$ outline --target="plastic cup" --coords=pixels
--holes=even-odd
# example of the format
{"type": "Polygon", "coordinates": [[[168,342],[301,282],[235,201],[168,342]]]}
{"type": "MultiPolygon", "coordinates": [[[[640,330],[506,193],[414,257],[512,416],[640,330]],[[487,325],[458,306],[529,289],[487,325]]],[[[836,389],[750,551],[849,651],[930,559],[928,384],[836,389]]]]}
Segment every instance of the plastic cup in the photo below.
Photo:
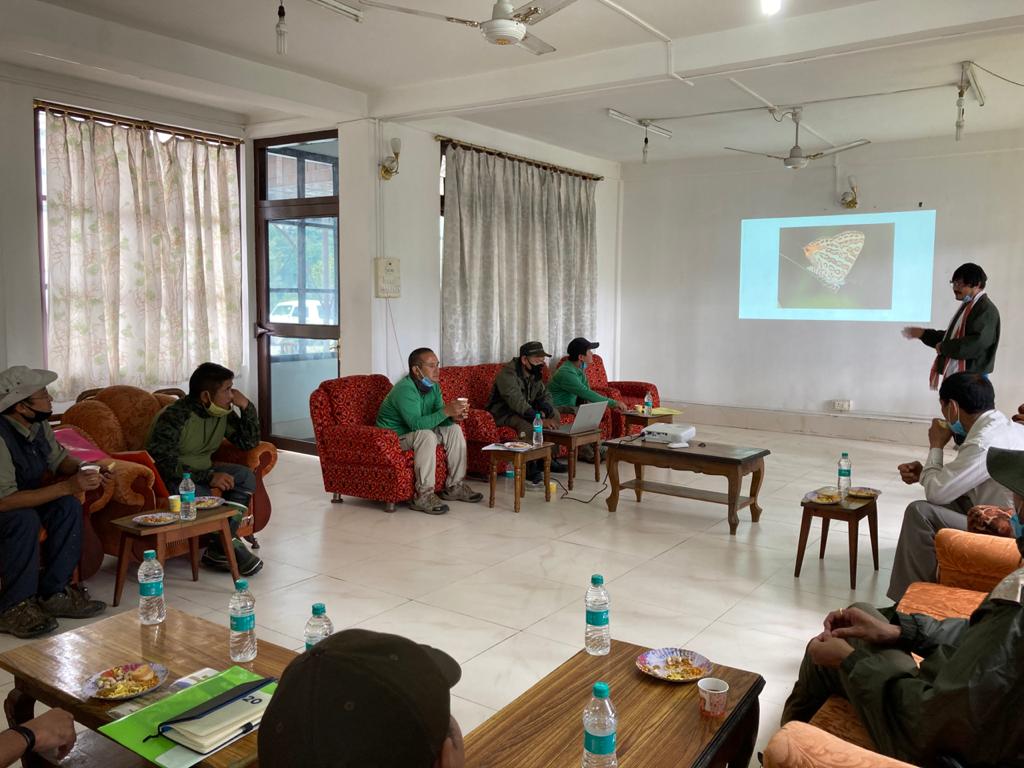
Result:
{"type": "Polygon", "coordinates": [[[704,678],[698,681],[699,705],[701,715],[709,717],[719,717],[724,716],[727,706],[729,687],[728,682],[715,678],[704,678]]]}
{"type": "Polygon", "coordinates": [[[169,508],[168,508],[171,513],[180,514],[181,510],[181,504],[180,495],[176,494],[168,497],[169,508]]]}
{"type": "Polygon", "coordinates": [[[101,469],[99,465],[91,463],[84,463],[80,465],[80,471],[90,473],[98,473],[101,469]]]}

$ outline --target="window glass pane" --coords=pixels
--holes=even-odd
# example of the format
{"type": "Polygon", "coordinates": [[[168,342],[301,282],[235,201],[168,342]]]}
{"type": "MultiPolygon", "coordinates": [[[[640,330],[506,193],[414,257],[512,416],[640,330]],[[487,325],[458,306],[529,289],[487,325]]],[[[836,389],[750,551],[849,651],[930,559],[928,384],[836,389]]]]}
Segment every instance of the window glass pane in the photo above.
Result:
{"type": "Polygon", "coordinates": [[[268,149],[267,154],[267,199],[271,200],[280,199],[292,199],[298,197],[297,190],[297,161],[295,157],[281,154],[268,149]]]}
{"type": "Polygon", "coordinates": [[[337,230],[338,226],[337,217],[308,217],[293,219],[274,220],[267,223],[268,262],[269,322],[317,325],[338,324],[337,230]]]}
{"type": "Polygon", "coordinates": [[[271,433],[280,436],[312,441],[314,437],[308,404],[310,394],[320,382],[338,377],[338,363],[336,342],[320,339],[286,338],[271,336],[270,344],[271,433]]]}
{"type": "Polygon", "coordinates": [[[338,138],[326,139],[272,146],[265,149],[267,181],[266,200],[274,200],[324,197],[337,196],[338,154],[338,138]]]}

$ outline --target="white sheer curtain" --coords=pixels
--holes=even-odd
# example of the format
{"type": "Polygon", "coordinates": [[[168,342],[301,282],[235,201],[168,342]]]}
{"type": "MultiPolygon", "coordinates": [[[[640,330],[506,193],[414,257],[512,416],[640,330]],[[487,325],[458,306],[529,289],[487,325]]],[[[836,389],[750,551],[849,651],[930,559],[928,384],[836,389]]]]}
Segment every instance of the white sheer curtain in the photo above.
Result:
{"type": "Polygon", "coordinates": [[[242,362],[240,216],[236,147],[159,134],[152,130],[79,119],[49,110],[46,115],[46,204],[48,308],[48,365],[61,375],[56,384],[58,399],[72,397],[83,389],[114,384],[130,384],[145,387],[184,381],[197,364],[210,359],[236,370],[242,362]]]}
{"type": "Polygon", "coordinates": [[[445,365],[503,361],[516,355],[522,342],[538,339],[557,357],[573,337],[592,335],[595,324],[596,284],[596,181],[539,167],[523,162],[452,145],[446,151],[442,285],[442,361],[445,365]]]}

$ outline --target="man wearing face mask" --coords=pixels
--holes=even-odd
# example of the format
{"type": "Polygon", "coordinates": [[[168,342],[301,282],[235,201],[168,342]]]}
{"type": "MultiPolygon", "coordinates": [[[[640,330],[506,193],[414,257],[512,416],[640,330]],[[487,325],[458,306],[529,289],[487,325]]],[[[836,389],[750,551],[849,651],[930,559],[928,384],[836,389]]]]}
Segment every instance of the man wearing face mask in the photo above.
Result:
{"type": "Polygon", "coordinates": [[[959,373],[945,378],[939,391],[939,404],[943,420],[933,420],[928,432],[930,448],[927,463],[913,462],[899,465],[898,471],[906,484],[921,483],[927,500],[912,502],[906,509],[898,543],[887,597],[898,603],[907,587],[915,581],[935,582],[937,565],[934,547],[934,536],[942,527],[966,530],[968,509],[978,504],[1009,507],[1009,491],[989,475],[986,465],[986,455],[993,448],[1024,449],[1024,426],[1015,423],[994,408],[994,391],[988,379],[977,373],[959,373]],[[944,449],[953,436],[959,434],[963,440],[952,463],[944,464],[944,449]]]}
{"type": "MultiPolygon", "coordinates": [[[[557,369],[551,379],[548,387],[554,404],[560,412],[575,413],[578,406],[585,403],[600,402],[607,402],[609,407],[624,413],[626,406],[619,401],[601,395],[590,388],[585,372],[593,360],[593,350],[599,347],[599,342],[592,342],[582,337],[576,337],[568,344],[567,358],[557,369]]],[[[584,461],[594,462],[594,445],[588,444],[579,448],[579,458],[584,461]]]]}
{"type": "MultiPolygon", "coordinates": [[[[532,438],[534,417],[539,414],[546,429],[557,429],[560,425],[560,418],[542,377],[547,358],[551,358],[540,341],[530,341],[520,347],[519,356],[503,366],[496,377],[487,406],[497,425],[512,427],[526,442],[532,438]]],[[[543,463],[539,460],[528,462],[526,472],[527,488],[543,490],[543,463]]],[[[564,462],[552,459],[551,472],[567,472],[567,466],[564,462]]]]}
{"type": "MultiPolygon", "coordinates": [[[[212,456],[225,438],[243,450],[251,450],[260,443],[260,427],[256,408],[241,392],[233,388],[234,372],[218,364],[205,361],[190,376],[188,395],[166,407],[158,414],[150,430],[146,445],[169,492],[176,493],[185,472],[189,472],[196,487],[196,496],[209,495],[212,488],[218,489],[225,500],[247,505],[256,487],[255,474],[247,467],[227,463],[214,465],[212,456]]],[[[254,574],[263,567],[263,562],[236,537],[233,542],[239,572],[246,576],[254,574]]],[[[231,567],[219,539],[211,536],[203,556],[204,565],[227,571],[231,567]]],[[[233,537],[240,522],[240,515],[230,520],[233,537]]]]}
{"type": "Polygon", "coordinates": [[[57,629],[56,617],[87,618],[104,611],[105,603],[90,598],[85,588],[70,583],[81,554],[83,509],[75,495],[109,482],[106,472],[88,472],[57,443],[47,419],[52,415],[52,399],[45,387],[57,379],[55,372],[15,366],[0,373],[0,548],[0,632],[29,639],[57,629]],[[46,540],[40,544],[40,529],[47,531],[46,540]],[[50,475],[64,478],[48,484],[50,475]],[[40,551],[44,565],[40,571],[40,551]]]}
{"type": "Polygon", "coordinates": [[[450,509],[442,500],[476,503],[483,497],[464,482],[467,465],[467,452],[464,434],[458,423],[466,418],[469,407],[467,401],[457,399],[447,404],[443,402],[437,380],[439,361],[435,353],[428,348],[417,348],[408,357],[409,375],[397,382],[382,402],[375,425],[398,433],[401,449],[414,451],[414,470],[416,478],[416,495],[409,505],[411,509],[429,514],[443,514],[450,509]],[[439,443],[443,446],[446,454],[447,477],[446,486],[438,496],[435,492],[436,476],[436,449],[439,443]]]}
{"type": "Polygon", "coordinates": [[[997,309],[985,291],[987,276],[981,267],[972,263],[966,263],[955,269],[951,281],[954,296],[961,304],[946,330],[907,327],[903,329],[904,338],[919,339],[926,345],[934,348],[937,354],[931,370],[929,382],[932,390],[937,389],[941,380],[956,373],[967,372],[985,374],[992,373],[1000,334],[1000,317],[997,309]]]}
{"type": "MultiPolygon", "coordinates": [[[[860,604],[831,612],[825,619],[823,632],[809,642],[796,684],[785,706],[781,722],[808,721],[831,694],[841,695],[852,704],[880,753],[917,765],[945,765],[944,757],[969,766],[1021,766],[1024,753],[1024,719],[1019,715],[1020,693],[1024,680],[1024,609],[1021,604],[1024,567],[1004,577],[968,619],[952,618],[938,620],[925,615],[893,613],[889,619],[869,605],[860,604]],[[919,666],[911,654],[924,657],[919,666]]],[[[987,455],[987,470],[993,480],[1013,492],[1017,546],[1024,558],[1024,529],[1019,522],[1024,511],[1024,451],[992,448],[987,455]]]]}

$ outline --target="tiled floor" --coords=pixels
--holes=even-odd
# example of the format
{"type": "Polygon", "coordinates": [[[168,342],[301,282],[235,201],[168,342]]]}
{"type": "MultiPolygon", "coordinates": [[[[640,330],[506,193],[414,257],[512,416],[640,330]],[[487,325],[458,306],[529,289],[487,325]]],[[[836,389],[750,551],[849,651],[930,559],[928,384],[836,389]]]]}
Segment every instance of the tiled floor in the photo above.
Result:
{"type": "MultiPolygon", "coordinates": [[[[608,514],[603,491],[590,505],[562,499],[545,504],[542,494],[527,494],[520,515],[512,513],[510,481],[501,480],[497,506],[454,504],[450,514],[434,517],[404,509],[388,515],[381,506],[351,499],[335,506],[323,491],[317,459],[284,452],[268,483],[274,506],[271,524],[259,536],[266,568],[250,580],[256,598],[259,637],[297,650],[311,603],[324,601],[337,629],[359,626],[397,633],[446,649],[463,665],[463,678],[454,691],[453,709],[465,732],[471,730],[582,647],[582,599],[591,573],[603,572],[612,596],[612,636],[645,646],[681,645],[699,651],[716,661],[759,672],[765,679],[758,749],[774,734],[783,703],[795,677],[805,641],[818,631],[825,612],[859,599],[885,605],[884,594],[904,508],[921,490],[901,484],[894,465],[924,456],[923,448],[727,428],[701,427],[701,439],[769,448],[761,522],[753,525],[744,509],[737,536],[729,536],[724,507],[650,494],[638,505],[630,492],[621,497],[617,514],[608,514]],[[880,572],[872,572],[866,526],[862,526],[857,591],[849,591],[846,526],[833,523],[825,560],[816,559],[819,525],[813,528],[801,578],[792,577],[800,517],[799,499],[808,490],[834,481],[836,459],[842,449],[852,452],[855,484],[874,485],[884,492],[879,502],[880,572]]],[[[194,584],[184,558],[169,563],[165,591],[172,606],[225,624],[230,577],[205,570],[194,584]]],[[[111,599],[114,559],[88,584],[96,597],[111,599]]],[[[672,472],[672,481],[724,490],[724,479],[672,472]]],[[[586,500],[600,487],[582,470],[573,497],[586,500]]],[[[134,610],[137,590],[129,583],[121,610],[134,610]]],[[[11,676],[0,672],[0,697],[11,687],[11,676]]],[[[0,635],[0,652],[22,642],[0,635]]],[[[668,480],[668,470],[648,472],[651,480],[668,480]]]]}

